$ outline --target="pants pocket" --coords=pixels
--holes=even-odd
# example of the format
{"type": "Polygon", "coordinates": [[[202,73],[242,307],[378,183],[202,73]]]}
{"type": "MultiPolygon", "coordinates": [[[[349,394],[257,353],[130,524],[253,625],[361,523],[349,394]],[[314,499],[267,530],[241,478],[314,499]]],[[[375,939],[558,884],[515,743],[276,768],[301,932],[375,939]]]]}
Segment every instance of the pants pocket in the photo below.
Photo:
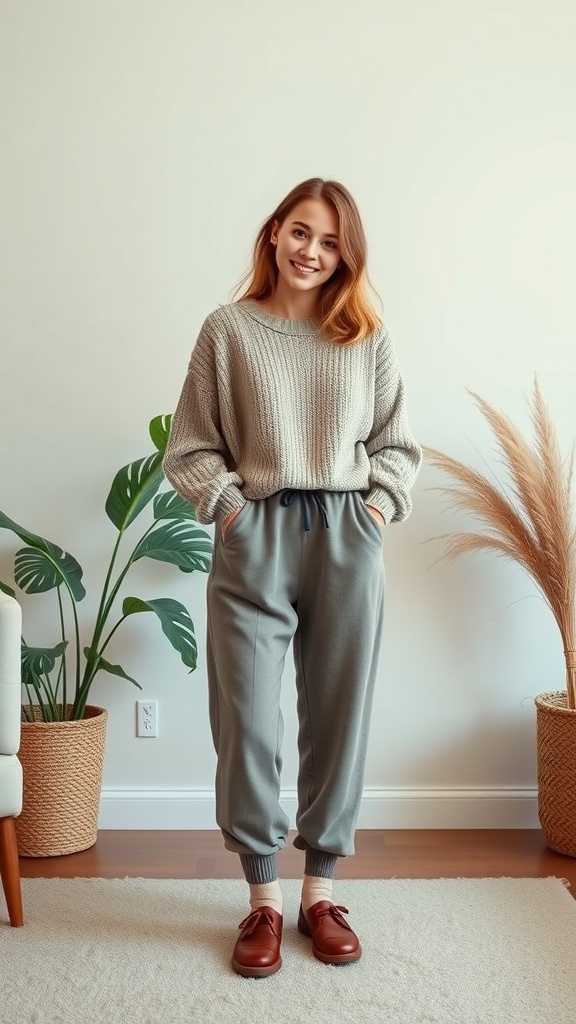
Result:
{"type": "Polygon", "coordinates": [[[220,525],[220,532],[223,543],[228,544],[230,540],[237,532],[241,528],[242,522],[245,518],[249,507],[252,503],[250,501],[246,501],[245,505],[241,507],[239,512],[229,526],[224,530],[220,525]]]}
{"type": "Polygon", "coordinates": [[[358,492],[354,492],[355,496],[355,502],[360,514],[365,521],[368,520],[368,521],[373,533],[375,533],[379,541],[383,541],[383,530],[364,502],[362,495],[358,492]]]}

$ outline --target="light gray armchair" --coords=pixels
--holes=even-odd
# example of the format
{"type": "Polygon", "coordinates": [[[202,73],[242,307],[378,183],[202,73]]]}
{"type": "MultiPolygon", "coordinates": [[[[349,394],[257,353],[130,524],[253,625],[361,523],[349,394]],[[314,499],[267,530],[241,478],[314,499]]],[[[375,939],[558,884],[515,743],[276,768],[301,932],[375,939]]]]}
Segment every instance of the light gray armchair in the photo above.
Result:
{"type": "Polygon", "coordinates": [[[16,756],[20,745],[21,719],[21,677],[20,658],[21,636],[21,608],[16,600],[0,592],[0,872],[11,926],[22,926],[23,920],[19,864],[14,816],[20,815],[22,807],[23,784],[21,764],[16,756]]]}

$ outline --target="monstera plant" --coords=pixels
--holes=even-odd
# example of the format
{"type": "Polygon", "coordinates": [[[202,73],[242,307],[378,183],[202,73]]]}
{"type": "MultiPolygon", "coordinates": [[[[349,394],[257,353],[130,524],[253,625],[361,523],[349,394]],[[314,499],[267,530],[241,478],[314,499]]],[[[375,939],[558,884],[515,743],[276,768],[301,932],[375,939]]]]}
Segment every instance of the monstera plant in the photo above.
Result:
{"type": "MultiPolygon", "coordinates": [[[[115,633],[126,619],[137,613],[152,613],[159,621],[162,630],[188,670],[193,672],[197,663],[197,647],[193,622],[186,608],[177,600],[165,597],[146,599],[125,595],[119,611],[120,592],[131,566],[144,557],[172,564],[185,573],[209,571],[212,543],[210,536],[198,527],[193,508],[172,490],[159,490],[164,481],[162,461],[169,433],[171,416],[155,417],[148,427],[156,451],[118,470],[104,506],[106,513],[117,532],[101,593],[92,632],[87,644],[82,642],[77,605],[85,596],[82,567],[71,554],[18,524],[0,510],[0,527],[12,531],[26,545],[15,554],[14,582],[25,594],[39,594],[55,591],[61,635],[52,647],[35,647],[22,637],[22,679],[26,698],[22,705],[22,720],[31,721],[40,714],[43,721],[78,720],[83,718],[91,687],[99,672],[105,672],[140,686],[120,665],[111,663],[106,657],[107,649],[115,633]],[[126,534],[146,508],[151,520],[128,554],[126,534]]],[[[0,590],[17,597],[13,586],[0,582],[0,590]]]]}

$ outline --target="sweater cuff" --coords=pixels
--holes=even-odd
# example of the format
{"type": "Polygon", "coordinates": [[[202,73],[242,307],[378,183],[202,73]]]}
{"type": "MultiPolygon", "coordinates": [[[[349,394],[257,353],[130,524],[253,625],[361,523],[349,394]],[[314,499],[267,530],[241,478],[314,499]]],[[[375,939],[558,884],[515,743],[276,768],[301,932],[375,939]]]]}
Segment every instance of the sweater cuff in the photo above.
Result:
{"type": "Polygon", "coordinates": [[[366,505],[370,505],[377,509],[382,515],[386,525],[390,524],[393,520],[395,512],[395,506],[389,494],[384,489],[376,487],[371,489],[369,492],[363,495],[363,500],[366,505]]]}
{"type": "Polygon", "coordinates": [[[216,513],[215,518],[217,522],[221,523],[232,513],[240,509],[247,503],[245,498],[240,490],[233,485],[228,487],[221,493],[216,506],[216,513]]]}

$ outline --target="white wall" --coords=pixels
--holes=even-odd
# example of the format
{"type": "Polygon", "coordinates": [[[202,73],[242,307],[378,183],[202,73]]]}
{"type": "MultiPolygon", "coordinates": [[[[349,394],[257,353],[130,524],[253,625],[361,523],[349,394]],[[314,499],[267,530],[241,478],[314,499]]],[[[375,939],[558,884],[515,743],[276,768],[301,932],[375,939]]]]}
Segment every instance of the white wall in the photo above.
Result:
{"type": "MultiPolygon", "coordinates": [[[[372,279],[382,296],[409,390],[412,426],[421,441],[477,463],[492,455],[492,444],[465,390],[471,387],[525,424],[525,396],[536,370],[566,446],[573,437],[576,182],[576,9],[570,0],[370,0],[275,3],[268,0],[0,0],[2,317],[0,509],[72,551],[85,567],[89,595],[83,613],[89,621],[114,535],[102,509],[115,469],[148,451],[147,423],[154,414],[173,410],[198,327],[244,273],[256,229],[281,196],[302,178],[318,174],[343,180],[357,197],[369,234],[372,279]]],[[[386,533],[388,610],[361,825],[535,825],[535,693],[564,686],[561,644],[550,614],[517,568],[481,556],[452,567],[433,565],[438,550],[424,540],[456,527],[456,519],[441,515],[432,472],[425,468],[415,488],[413,517],[386,533]]],[[[126,592],[179,597],[192,611],[200,640],[200,667],[189,677],[153,622],[143,621],[127,627],[112,653],[159,703],[160,735],[155,741],[134,738],[134,688],[103,676],[93,696],[111,709],[101,824],[108,826],[212,826],[211,791],[214,762],[206,715],[204,576],[189,577],[159,565],[139,568],[126,592]]],[[[55,612],[50,595],[25,600],[26,634],[31,643],[54,640],[55,612]]],[[[285,786],[290,807],[295,780],[293,672],[286,674],[285,786]]],[[[10,534],[0,533],[0,579],[8,578],[15,546],[10,534]]]]}

